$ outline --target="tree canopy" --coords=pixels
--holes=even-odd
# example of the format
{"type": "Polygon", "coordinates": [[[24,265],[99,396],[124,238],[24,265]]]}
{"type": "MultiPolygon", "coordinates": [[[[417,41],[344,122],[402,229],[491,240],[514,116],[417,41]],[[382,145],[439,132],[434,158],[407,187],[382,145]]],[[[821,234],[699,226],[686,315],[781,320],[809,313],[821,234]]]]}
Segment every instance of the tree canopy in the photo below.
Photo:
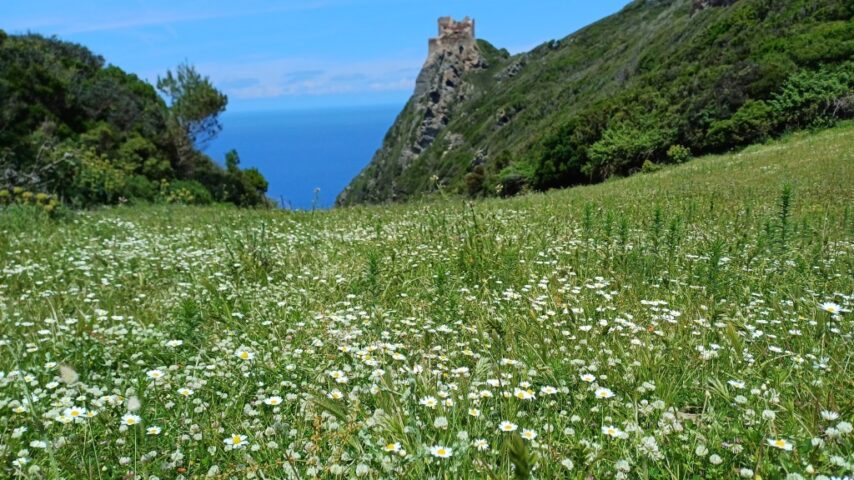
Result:
{"type": "Polygon", "coordinates": [[[34,34],[8,35],[0,30],[0,190],[17,187],[56,195],[69,204],[81,206],[129,201],[169,201],[191,203],[218,201],[249,205],[265,203],[266,182],[260,172],[225,169],[202,152],[203,147],[221,131],[219,116],[226,108],[228,98],[190,64],[184,63],[157,80],[157,88],[134,75],[106,63],[104,59],[80,45],[34,34]]]}

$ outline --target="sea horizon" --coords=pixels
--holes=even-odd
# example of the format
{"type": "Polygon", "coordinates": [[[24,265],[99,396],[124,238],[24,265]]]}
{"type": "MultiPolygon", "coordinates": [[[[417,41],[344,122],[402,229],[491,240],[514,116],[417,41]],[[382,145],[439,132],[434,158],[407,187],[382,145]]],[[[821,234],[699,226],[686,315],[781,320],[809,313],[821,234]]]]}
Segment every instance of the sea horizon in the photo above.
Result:
{"type": "Polygon", "coordinates": [[[337,196],[370,161],[403,105],[380,104],[371,106],[327,106],[228,111],[221,116],[222,132],[206,147],[205,152],[221,165],[228,150],[235,149],[239,153],[242,168],[258,168],[269,182],[267,196],[287,209],[323,209],[332,207],[337,196]]]}

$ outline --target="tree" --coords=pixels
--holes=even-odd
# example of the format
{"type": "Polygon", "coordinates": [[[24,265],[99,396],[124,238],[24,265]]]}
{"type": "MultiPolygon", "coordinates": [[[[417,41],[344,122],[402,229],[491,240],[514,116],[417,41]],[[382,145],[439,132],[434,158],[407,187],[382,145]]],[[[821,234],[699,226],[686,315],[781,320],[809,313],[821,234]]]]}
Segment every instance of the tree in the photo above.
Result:
{"type": "Polygon", "coordinates": [[[198,148],[203,149],[222,129],[218,116],[225,110],[228,100],[226,95],[216,89],[207,76],[200,75],[191,64],[183,63],[176,68],[175,74],[168,70],[166,76],[157,78],[157,89],[168,99],[170,111],[170,121],[177,150],[180,158],[182,170],[192,171],[193,149],[198,148]]]}
{"type": "Polygon", "coordinates": [[[225,162],[228,173],[233,173],[239,170],[240,159],[237,151],[233,149],[226,153],[225,158],[225,162]]]}

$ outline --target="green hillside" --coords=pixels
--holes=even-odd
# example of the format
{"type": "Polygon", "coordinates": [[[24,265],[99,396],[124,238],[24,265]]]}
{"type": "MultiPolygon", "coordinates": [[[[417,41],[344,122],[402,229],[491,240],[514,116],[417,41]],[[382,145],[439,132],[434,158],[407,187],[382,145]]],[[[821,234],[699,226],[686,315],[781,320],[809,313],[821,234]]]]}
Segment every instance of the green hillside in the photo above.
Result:
{"type": "Polygon", "coordinates": [[[469,202],[439,194],[419,203],[301,212],[173,205],[117,207],[67,213],[56,218],[23,206],[7,207],[0,215],[0,427],[4,432],[0,469],[5,478],[403,478],[470,479],[709,478],[826,479],[854,475],[852,329],[854,275],[854,124],[845,123],[817,134],[798,134],[733,154],[705,157],[655,172],[562,191],[469,202]]]}
{"type": "Polygon", "coordinates": [[[215,201],[246,205],[265,204],[267,182],[257,169],[239,169],[239,156],[234,152],[224,161],[225,169],[203,153],[203,146],[221,130],[217,117],[227,106],[227,97],[212,86],[209,80],[185,64],[159,78],[156,86],[105,62],[104,58],[80,45],[34,34],[8,35],[0,29],[0,204],[14,196],[19,202],[25,196],[38,195],[42,204],[52,208],[60,201],[67,205],[85,207],[103,204],[158,201],[203,204],[215,201]]]}
{"type": "Polygon", "coordinates": [[[408,199],[435,190],[438,183],[448,190],[473,196],[512,195],[524,189],[538,190],[599,182],[607,178],[635,173],[646,163],[677,163],[694,155],[724,152],[793,130],[827,125],[854,114],[854,3],[842,0],[743,0],[720,2],[681,0],[635,0],[618,13],[559,40],[548,42],[527,53],[511,56],[480,40],[483,63],[465,75],[464,99],[453,106],[445,126],[413,160],[402,153],[420,141],[413,126],[429,119],[430,111],[416,108],[430,102],[430,96],[413,96],[385,138],[382,150],[339,198],[341,205],[408,199]]]}

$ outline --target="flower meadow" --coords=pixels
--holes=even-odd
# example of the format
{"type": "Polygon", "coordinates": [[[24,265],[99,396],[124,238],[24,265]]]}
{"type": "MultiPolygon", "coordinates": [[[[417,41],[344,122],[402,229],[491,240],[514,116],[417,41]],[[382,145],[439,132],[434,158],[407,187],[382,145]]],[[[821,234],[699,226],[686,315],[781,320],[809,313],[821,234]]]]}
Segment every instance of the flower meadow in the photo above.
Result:
{"type": "Polygon", "coordinates": [[[854,476],[852,312],[854,297],[854,128],[848,126],[596,186],[476,203],[437,198],[422,203],[313,212],[243,210],[221,207],[144,206],[111,208],[48,218],[41,212],[12,208],[0,214],[0,469],[4,478],[170,479],[175,478],[407,478],[463,479],[486,478],[743,478],[828,479],[854,476]]]}

